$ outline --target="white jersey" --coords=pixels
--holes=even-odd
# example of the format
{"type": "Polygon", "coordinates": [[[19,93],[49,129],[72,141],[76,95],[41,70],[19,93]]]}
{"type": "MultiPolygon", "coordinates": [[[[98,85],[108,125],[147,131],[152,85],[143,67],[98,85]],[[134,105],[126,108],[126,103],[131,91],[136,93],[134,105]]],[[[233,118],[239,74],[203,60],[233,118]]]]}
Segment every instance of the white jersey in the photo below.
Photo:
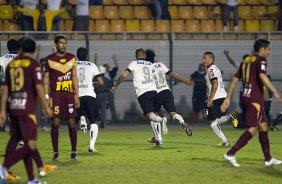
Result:
{"type": "Polygon", "coordinates": [[[18,54],[7,54],[1,57],[0,58],[0,64],[4,72],[5,72],[6,68],[10,61],[14,59],[14,58],[18,56],[18,54]]]}
{"type": "Polygon", "coordinates": [[[129,64],[127,69],[129,69],[133,74],[133,83],[135,90],[136,94],[138,97],[144,93],[150,91],[156,91],[156,87],[154,79],[153,80],[154,67],[153,63],[149,62],[150,61],[139,60],[137,61],[133,61],[129,64]]]}
{"type": "Polygon", "coordinates": [[[210,96],[212,85],[212,80],[218,80],[218,86],[213,100],[215,100],[220,98],[224,98],[228,95],[227,94],[225,90],[222,76],[221,72],[218,68],[218,67],[213,64],[207,68],[206,77],[205,75],[206,82],[209,92],[209,96],[210,96]]]}
{"type": "Polygon", "coordinates": [[[100,74],[100,73],[96,65],[93,63],[86,61],[77,61],[77,71],[78,81],[79,93],[79,97],[84,96],[91,96],[95,98],[96,98],[96,94],[94,91],[93,82],[93,78],[100,74]]]}
{"type": "Polygon", "coordinates": [[[167,83],[166,78],[166,73],[170,71],[162,62],[157,62],[159,63],[154,63],[155,71],[153,75],[153,79],[154,78],[157,90],[158,93],[164,90],[170,89],[167,83]]]}

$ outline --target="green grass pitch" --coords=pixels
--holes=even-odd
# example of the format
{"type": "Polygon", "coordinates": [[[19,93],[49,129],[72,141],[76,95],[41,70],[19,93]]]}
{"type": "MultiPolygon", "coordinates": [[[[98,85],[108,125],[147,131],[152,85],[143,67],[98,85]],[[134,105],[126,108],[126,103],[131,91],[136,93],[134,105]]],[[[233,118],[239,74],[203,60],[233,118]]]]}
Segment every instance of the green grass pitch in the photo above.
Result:
{"type": "MultiPolygon", "coordinates": [[[[70,143],[67,131],[60,131],[59,143],[60,155],[60,161],[52,161],[52,149],[50,136],[50,132],[40,132],[39,135],[38,147],[44,162],[57,165],[58,169],[45,177],[40,179],[51,184],[142,184],[152,183],[157,184],[189,184],[193,183],[200,184],[205,184],[209,183],[216,184],[277,184],[282,182],[282,165],[280,166],[266,168],[263,164],[263,155],[259,144],[257,135],[240,151],[236,155],[240,168],[231,168],[223,159],[223,155],[229,148],[215,146],[218,140],[208,125],[200,128],[195,126],[193,130],[193,135],[191,138],[187,136],[180,126],[171,126],[167,135],[163,135],[164,143],[161,147],[157,147],[147,142],[147,139],[152,137],[152,133],[149,124],[142,126],[138,125],[118,126],[120,125],[111,126],[99,131],[96,147],[98,153],[89,155],[88,151],[89,133],[78,132],[78,161],[70,161],[70,143]]],[[[282,159],[282,132],[269,132],[271,152],[275,158],[282,159]]],[[[26,174],[21,160],[21,162],[11,168],[11,171],[22,177],[19,181],[9,183],[23,184],[27,182],[26,174]]],[[[232,145],[244,131],[232,129],[228,126],[222,128],[232,145]]],[[[0,155],[4,155],[4,151],[8,138],[8,133],[0,132],[0,155]]],[[[2,162],[3,156],[0,160],[2,162]]]]}

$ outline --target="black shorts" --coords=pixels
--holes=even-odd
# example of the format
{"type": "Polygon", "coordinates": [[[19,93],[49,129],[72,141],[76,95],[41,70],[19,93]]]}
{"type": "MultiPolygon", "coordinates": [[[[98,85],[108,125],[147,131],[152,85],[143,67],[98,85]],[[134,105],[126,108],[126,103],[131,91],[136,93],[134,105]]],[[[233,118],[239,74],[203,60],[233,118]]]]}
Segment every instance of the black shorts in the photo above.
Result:
{"type": "Polygon", "coordinates": [[[83,116],[87,117],[89,119],[90,123],[91,125],[100,119],[99,115],[99,111],[97,102],[96,98],[95,98],[91,96],[83,96],[81,97],[80,98],[80,106],[78,110],[78,117],[83,116]]]}
{"type": "Polygon", "coordinates": [[[146,92],[138,97],[138,101],[143,111],[143,115],[146,115],[151,112],[156,112],[156,105],[157,101],[156,103],[157,92],[155,91],[150,91],[146,92]]]}
{"type": "Polygon", "coordinates": [[[156,112],[159,112],[162,106],[164,107],[167,112],[176,112],[176,108],[174,102],[174,98],[171,91],[168,89],[166,90],[164,90],[158,93],[157,94],[157,99],[156,112]]]}
{"type": "Polygon", "coordinates": [[[212,120],[216,120],[214,119],[221,118],[223,116],[225,116],[227,111],[225,112],[221,112],[220,108],[222,104],[225,99],[226,98],[219,98],[221,99],[217,99],[213,101],[213,106],[209,108],[208,108],[206,103],[206,108],[206,110],[205,108],[206,114],[206,116],[207,120],[211,121],[212,120]]]}

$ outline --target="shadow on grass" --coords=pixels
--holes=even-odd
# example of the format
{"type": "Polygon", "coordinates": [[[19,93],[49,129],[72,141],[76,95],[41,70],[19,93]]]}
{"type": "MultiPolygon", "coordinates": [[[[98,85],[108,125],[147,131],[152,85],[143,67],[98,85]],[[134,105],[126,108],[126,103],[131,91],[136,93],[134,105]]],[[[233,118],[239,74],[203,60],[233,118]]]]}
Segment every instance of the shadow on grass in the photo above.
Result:
{"type": "Polygon", "coordinates": [[[273,177],[281,178],[282,174],[282,171],[277,169],[276,167],[282,167],[280,166],[271,166],[273,167],[268,167],[258,168],[257,171],[261,173],[269,175],[273,177]]]}

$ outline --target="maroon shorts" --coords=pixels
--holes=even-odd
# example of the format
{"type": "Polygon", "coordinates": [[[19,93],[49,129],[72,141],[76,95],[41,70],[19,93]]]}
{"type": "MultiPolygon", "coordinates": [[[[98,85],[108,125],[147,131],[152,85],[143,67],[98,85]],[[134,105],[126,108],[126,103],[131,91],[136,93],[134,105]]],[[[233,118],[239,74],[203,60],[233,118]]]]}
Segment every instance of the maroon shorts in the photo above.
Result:
{"type": "Polygon", "coordinates": [[[77,112],[75,106],[75,94],[70,92],[51,92],[50,95],[51,104],[51,108],[54,112],[54,118],[74,118],[77,116],[77,112]]]}
{"type": "Polygon", "coordinates": [[[10,126],[10,135],[16,137],[18,141],[22,139],[25,143],[26,142],[30,140],[37,140],[37,122],[35,114],[29,114],[31,115],[15,116],[11,116],[10,119],[11,119],[10,126]]]}
{"type": "Polygon", "coordinates": [[[260,124],[258,123],[267,122],[267,119],[265,114],[264,105],[263,103],[255,102],[244,102],[245,115],[246,127],[255,127],[259,125],[260,124]]]}

